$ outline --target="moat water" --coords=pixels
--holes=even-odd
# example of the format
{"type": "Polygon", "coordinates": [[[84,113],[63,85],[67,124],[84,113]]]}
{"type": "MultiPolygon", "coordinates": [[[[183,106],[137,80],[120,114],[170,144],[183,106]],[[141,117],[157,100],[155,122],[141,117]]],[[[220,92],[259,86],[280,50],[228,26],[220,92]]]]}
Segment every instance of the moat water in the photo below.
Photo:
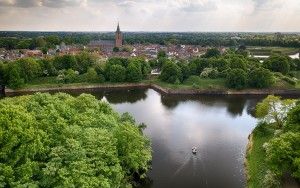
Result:
{"type": "Polygon", "coordinates": [[[148,127],[143,131],[151,140],[152,144],[153,154],[152,168],[148,174],[150,180],[149,184],[142,187],[161,188],[204,187],[215,188],[223,187],[234,188],[240,188],[245,187],[246,183],[244,171],[244,163],[246,147],[249,135],[255,126],[258,120],[253,116],[255,105],[265,96],[165,96],[151,89],[135,89],[133,90],[93,91],[88,92],[86,91],[69,93],[73,95],[78,95],[83,92],[93,94],[99,99],[104,100],[110,103],[114,109],[120,113],[128,112],[135,118],[138,123],[145,123],[148,127]],[[192,147],[197,147],[197,155],[192,154],[192,147]]]}
{"type": "MultiPolygon", "coordinates": [[[[257,121],[253,115],[255,105],[264,97],[246,96],[165,96],[151,89],[128,90],[92,92],[98,99],[105,100],[112,104],[113,108],[120,113],[128,112],[140,123],[144,122],[147,126],[144,132],[151,140],[152,144],[153,154],[152,168],[149,172],[150,183],[144,187],[160,188],[165,187],[179,188],[186,187],[207,187],[211,188],[226,187],[234,188],[245,187],[244,160],[248,136],[256,125],[257,121]],[[197,147],[197,154],[193,155],[191,151],[193,146],[197,147]]],[[[76,95],[80,93],[72,93],[76,95]]]]}

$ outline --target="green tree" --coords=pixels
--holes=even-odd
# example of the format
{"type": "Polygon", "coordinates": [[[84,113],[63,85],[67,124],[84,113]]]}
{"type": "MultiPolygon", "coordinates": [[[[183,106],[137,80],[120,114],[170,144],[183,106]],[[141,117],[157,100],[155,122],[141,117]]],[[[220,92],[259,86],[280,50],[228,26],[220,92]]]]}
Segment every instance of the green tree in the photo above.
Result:
{"type": "Polygon", "coordinates": [[[61,93],[53,95],[39,93],[34,95],[10,98],[7,98],[0,101],[0,141],[1,148],[0,163],[0,183],[1,187],[101,187],[105,188],[114,187],[131,187],[132,179],[138,177],[142,178],[145,177],[151,158],[151,152],[150,143],[133,121],[128,121],[128,118],[123,118],[110,107],[108,103],[102,102],[98,100],[92,95],[83,94],[76,98],[66,94],[61,93]]]}
{"type": "Polygon", "coordinates": [[[271,139],[268,143],[266,149],[267,162],[268,162],[270,166],[272,171],[276,174],[281,177],[285,174],[290,172],[292,176],[298,179],[300,179],[300,145],[300,133],[287,132],[282,134],[278,137],[271,139]]]}
{"type": "Polygon", "coordinates": [[[276,96],[270,95],[261,102],[257,104],[256,109],[256,117],[268,123],[276,123],[276,124],[278,128],[282,128],[284,123],[284,119],[285,119],[289,110],[295,105],[295,101],[290,99],[281,100],[281,98],[276,96]]]}
{"type": "Polygon", "coordinates": [[[240,68],[236,69],[231,69],[228,73],[226,77],[226,84],[229,88],[240,89],[245,88],[247,83],[247,75],[243,69],[239,69],[240,68]]]}
{"type": "Polygon", "coordinates": [[[190,75],[190,69],[188,63],[184,62],[179,62],[177,65],[179,66],[182,73],[182,78],[183,80],[187,79],[190,75]]]}
{"type": "Polygon", "coordinates": [[[119,52],[121,50],[117,47],[114,47],[113,50],[113,52],[119,52]]]}
{"type": "Polygon", "coordinates": [[[110,67],[109,65],[108,72],[108,79],[112,82],[124,82],[126,78],[126,68],[122,67],[124,66],[118,65],[111,65],[110,67]]]}
{"type": "Polygon", "coordinates": [[[143,76],[141,68],[142,67],[138,64],[131,62],[128,66],[126,70],[126,80],[130,82],[137,82],[142,80],[143,76]]]}
{"type": "Polygon", "coordinates": [[[268,69],[265,69],[261,67],[260,68],[256,68],[252,70],[248,73],[248,83],[250,87],[259,88],[265,88],[270,86],[275,82],[274,78],[272,74],[268,69]]]}
{"type": "Polygon", "coordinates": [[[73,69],[79,71],[80,74],[87,72],[88,68],[92,66],[96,63],[96,58],[93,56],[85,52],[83,52],[75,56],[77,63],[75,63],[76,67],[73,67],[73,69]]]}
{"type": "Polygon", "coordinates": [[[189,63],[189,67],[191,75],[197,75],[197,76],[201,74],[201,72],[205,69],[203,68],[207,68],[210,67],[210,63],[208,59],[200,58],[195,58],[197,59],[194,59],[189,63]]]}
{"type": "Polygon", "coordinates": [[[20,59],[15,62],[20,68],[21,72],[20,71],[20,75],[24,80],[26,82],[27,82],[42,75],[42,70],[39,63],[35,60],[31,58],[22,58],[24,59],[20,59]]]}
{"type": "Polygon", "coordinates": [[[170,83],[181,82],[182,80],[182,73],[179,66],[176,64],[172,62],[167,62],[163,67],[161,72],[160,79],[163,81],[170,83]]]}
{"type": "Polygon", "coordinates": [[[86,75],[85,73],[85,81],[90,82],[102,82],[104,81],[102,75],[100,76],[98,76],[96,70],[94,68],[89,68],[87,71],[86,75]]]}
{"type": "Polygon", "coordinates": [[[265,62],[264,60],[263,66],[268,69],[274,72],[280,72],[284,74],[285,74],[289,73],[290,69],[290,67],[289,58],[285,56],[277,55],[271,55],[265,62]]]}
{"type": "Polygon", "coordinates": [[[207,51],[202,57],[206,58],[219,57],[221,55],[220,51],[216,48],[210,48],[212,49],[208,49],[207,51]]]}
{"type": "Polygon", "coordinates": [[[157,54],[157,59],[164,58],[168,57],[167,56],[166,52],[163,50],[159,50],[157,54]]]}

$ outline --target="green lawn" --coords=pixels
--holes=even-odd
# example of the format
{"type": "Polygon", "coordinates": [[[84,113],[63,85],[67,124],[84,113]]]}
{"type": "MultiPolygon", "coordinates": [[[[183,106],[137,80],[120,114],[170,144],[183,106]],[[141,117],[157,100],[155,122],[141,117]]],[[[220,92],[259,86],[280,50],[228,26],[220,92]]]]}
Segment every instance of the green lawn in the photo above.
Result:
{"type": "MultiPolygon", "coordinates": [[[[122,82],[122,83],[104,82],[83,82],[79,81],[74,83],[58,83],[56,77],[42,77],[34,79],[33,80],[23,86],[19,89],[39,88],[53,88],[67,86],[83,86],[102,85],[106,86],[115,85],[120,85],[124,84],[124,85],[128,84],[132,84],[133,83],[122,82]]],[[[144,80],[140,82],[138,83],[149,83],[149,80],[144,80]]],[[[77,80],[81,80],[80,78],[77,80]]]]}
{"type": "MultiPolygon", "coordinates": [[[[151,78],[153,79],[144,80],[138,83],[153,83],[165,88],[176,89],[212,89],[216,90],[221,89],[228,89],[225,84],[225,79],[207,79],[201,78],[197,76],[191,76],[191,77],[184,81],[183,83],[179,84],[172,84],[160,81],[158,78],[151,78]]],[[[84,85],[84,86],[100,84],[103,85],[111,85],[130,84],[125,82],[123,83],[116,83],[106,82],[102,83],[98,82],[90,83],[77,81],[79,82],[65,84],[61,83],[58,83],[56,77],[42,77],[33,80],[23,86],[22,89],[35,88],[49,88],[67,86],[79,86],[84,85]]],[[[290,84],[285,81],[278,78],[277,78],[275,83],[272,88],[277,89],[287,89],[300,88],[300,82],[295,86],[290,84]]],[[[296,73],[299,74],[299,72],[296,73]]]]}
{"type": "MultiPolygon", "coordinates": [[[[248,150],[246,158],[247,160],[247,164],[248,182],[247,186],[250,188],[263,188],[263,180],[265,175],[268,168],[266,163],[265,162],[265,152],[263,148],[263,144],[270,140],[273,136],[273,129],[269,127],[263,127],[259,126],[254,129],[252,136],[252,146],[250,150],[248,150]]],[[[271,125],[266,125],[269,126],[271,125]]]]}

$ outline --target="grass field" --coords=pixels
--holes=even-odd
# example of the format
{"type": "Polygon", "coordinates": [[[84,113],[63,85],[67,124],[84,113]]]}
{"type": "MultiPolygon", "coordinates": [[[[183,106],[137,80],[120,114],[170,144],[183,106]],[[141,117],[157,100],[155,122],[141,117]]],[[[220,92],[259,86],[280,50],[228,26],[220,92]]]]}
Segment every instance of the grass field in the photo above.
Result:
{"type": "Polygon", "coordinates": [[[249,188],[263,188],[263,180],[265,175],[268,168],[267,164],[265,162],[265,152],[263,148],[263,144],[270,140],[273,136],[273,131],[274,130],[269,127],[257,126],[254,130],[252,134],[252,141],[250,150],[248,150],[246,158],[247,158],[247,166],[248,184],[247,184],[249,188]]]}
{"type": "Polygon", "coordinates": [[[299,52],[299,49],[297,48],[293,48],[277,47],[261,47],[251,46],[246,48],[250,51],[251,55],[270,55],[274,53],[276,53],[288,55],[293,55],[299,52]]]}
{"type": "MultiPolygon", "coordinates": [[[[228,89],[225,83],[225,79],[220,78],[218,79],[205,79],[198,76],[192,76],[180,84],[172,84],[160,81],[158,78],[155,78],[144,80],[138,83],[150,84],[148,83],[156,84],[164,88],[177,89],[199,89],[224,90],[228,89]]],[[[82,82],[79,77],[78,82],[65,84],[66,83],[58,83],[56,77],[42,77],[33,80],[26,84],[20,89],[39,88],[50,88],[68,86],[86,86],[98,84],[109,86],[109,85],[132,84],[132,83],[121,83],[103,82],[105,83],[97,82],[90,83],[88,82],[82,82]]],[[[292,85],[281,79],[277,78],[275,84],[270,89],[289,89],[300,88],[300,81],[295,85],[297,86],[292,85]]],[[[298,78],[300,76],[300,72],[296,72],[298,78]]]]}
{"type": "Polygon", "coordinates": [[[195,76],[193,76],[191,77],[180,84],[171,84],[163,82],[157,79],[156,79],[151,82],[154,83],[162,87],[174,89],[226,89],[225,83],[225,79],[203,79],[199,77],[195,76]]]}

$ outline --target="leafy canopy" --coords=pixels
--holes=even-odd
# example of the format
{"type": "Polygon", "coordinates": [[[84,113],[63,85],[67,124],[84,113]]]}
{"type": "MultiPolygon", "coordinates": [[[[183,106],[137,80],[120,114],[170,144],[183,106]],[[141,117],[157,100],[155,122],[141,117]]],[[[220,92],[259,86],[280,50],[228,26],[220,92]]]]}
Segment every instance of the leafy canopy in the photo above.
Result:
{"type": "Polygon", "coordinates": [[[129,115],[123,116],[122,117],[112,110],[108,103],[102,102],[96,99],[91,95],[83,94],[76,98],[66,94],[61,93],[53,95],[39,93],[34,95],[11,98],[0,100],[0,187],[121,187],[129,186],[134,175],[139,175],[140,178],[144,177],[149,165],[151,158],[151,150],[149,140],[143,136],[142,132],[129,115]]]}

